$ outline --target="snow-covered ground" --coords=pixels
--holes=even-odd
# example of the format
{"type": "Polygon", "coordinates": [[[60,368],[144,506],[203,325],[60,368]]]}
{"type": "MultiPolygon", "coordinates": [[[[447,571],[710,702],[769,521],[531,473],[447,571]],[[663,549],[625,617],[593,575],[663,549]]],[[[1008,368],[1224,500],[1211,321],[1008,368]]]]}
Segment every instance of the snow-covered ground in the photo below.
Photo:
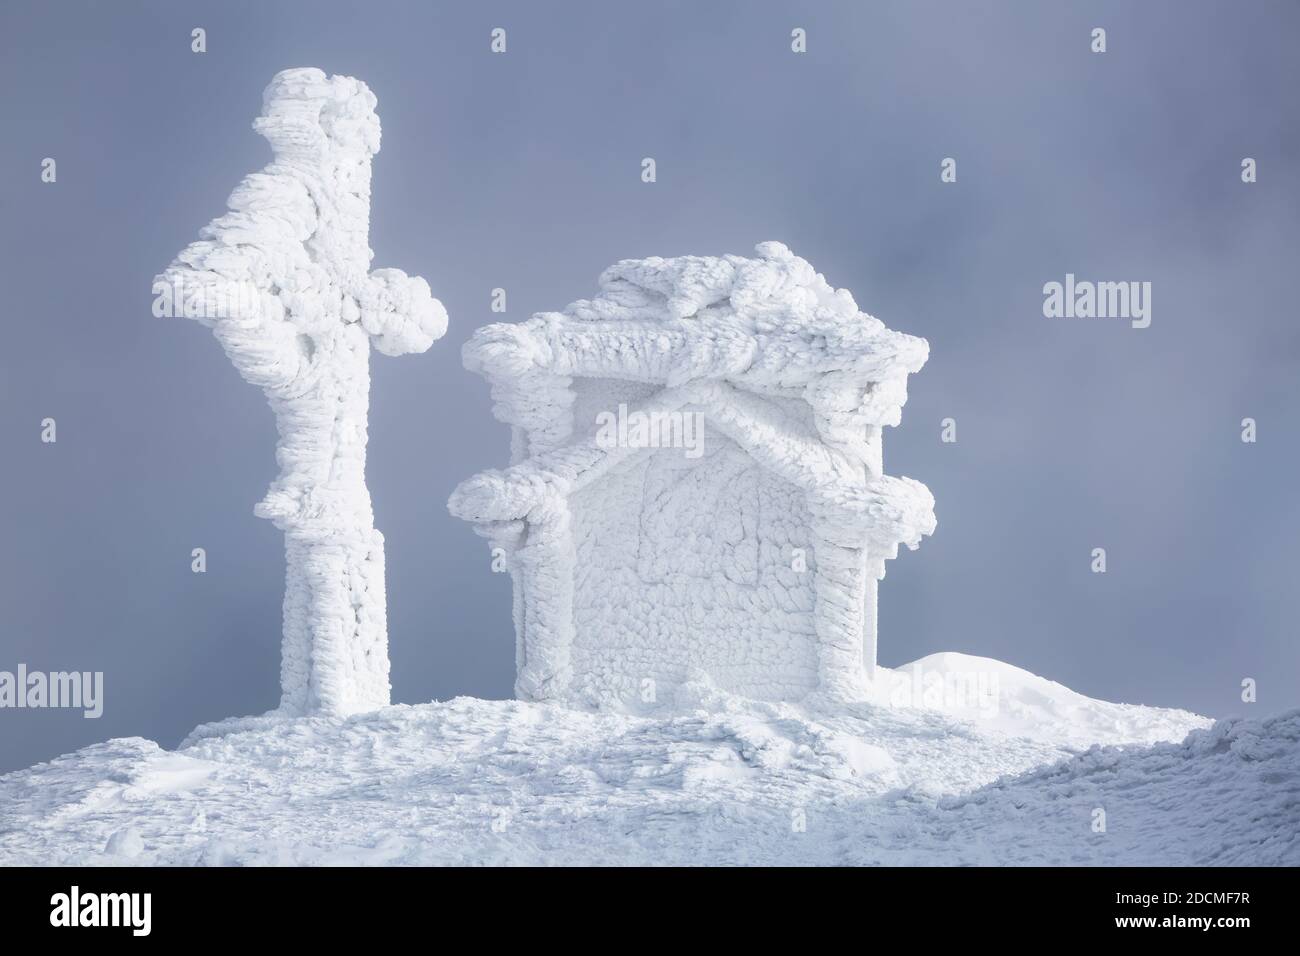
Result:
{"type": "Polygon", "coordinates": [[[588,712],[535,703],[460,698],[347,718],[244,719],[200,729],[174,753],[141,738],[116,739],[0,778],[0,864],[635,864],[736,863],[835,864],[1300,864],[1300,710],[1261,721],[1210,721],[1187,712],[1099,702],[1000,662],[946,653],[882,674],[880,702],[836,709],[756,703],[693,684],[673,702],[673,716],[588,712]],[[1095,832],[1101,809],[1106,831],[1095,832]]]}

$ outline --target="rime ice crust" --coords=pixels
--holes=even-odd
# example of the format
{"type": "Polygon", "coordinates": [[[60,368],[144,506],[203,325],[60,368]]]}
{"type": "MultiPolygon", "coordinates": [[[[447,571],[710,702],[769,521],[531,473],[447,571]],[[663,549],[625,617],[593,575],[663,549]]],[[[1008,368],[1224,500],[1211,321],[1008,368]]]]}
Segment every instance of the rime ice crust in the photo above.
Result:
{"type": "Polygon", "coordinates": [[[381,143],[373,93],[360,80],[307,68],[278,73],[264,93],[262,114],[252,126],[271,143],[274,160],[261,171],[245,177],[229,197],[227,213],[210,223],[157,280],[177,290],[176,311],[208,325],[243,378],[264,390],[277,419],[279,475],[255,511],[285,531],[287,570],[284,604],[281,711],[293,715],[317,712],[341,716],[389,704],[383,536],[376,530],[364,476],[371,346],[388,355],[423,352],[446,331],[447,315],[424,279],[393,269],[370,270],[369,228],[371,160],[381,143]]]}
{"type": "Polygon", "coordinates": [[[908,374],[918,371],[929,354],[925,340],[889,330],[779,242],[758,245],[757,256],[654,258],[618,262],[600,277],[601,294],[519,324],[494,324],[479,330],[463,350],[464,364],[491,382],[496,417],[512,426],[512,465],[469,478],[450,496],[449,509],[507,552],[514,584],[519,696],[623,704],[641,699],[648,679],[658,695],[702,675],[730,691],[765,699],[794,700],[819,692],[833,699],[861,699],[875,664],[875,584],[901,543],[913,548],[935,528],[932,496],[921,483],[882,474],[881,428],[899,423],[908,374]],[[593,438],[593,416],[624,404],[646,412],[702,411],[712,452],[695,468],[678,467],[663,451],[604,446],[593,438]],[[791,568],[796,548],[807,554],[807,574],[791,568]]]}
{"type": "Polygon", "coordinates": [[[1186,712],[1094,701],[1007,664],[943,654],[896,672],[879,669],[886,683],[921,665],[929,672],[993,665],[1001,675],[1001,719],[964,718],[925,706],[853,704],[823,709],[703,694],[688,712],[649,717],[471,698],[393,707],[345,721],[306,719],[293,724],[253,718],[199,729],[174,753],[138,737],[104,742],[0,778],[0,866],[175,865],[954,865],[1300,865],[1294,781],[1300,777],[1300,710],[1265,719],[1211,721],[1186,712]],[[131,829],[144,843],[139,856],[113,854],[113,835],[131,829]],[[1101,805],[1112,824],[1104,838],[1091,831],[1089,813],[1101,805]],[[806,813],[806,831],[793,830],[794,812],[806,813]]]}
{"type": "Polygon", "coordinates": [[[957,865],[1300,865],[1294,781],[1300,777],[1300,711],[1257,720],[1210,721],[1187,712],[1095,701],[1009,665],[960,655],[940,655],[879,676],[885,685],[916,668],[954,676],[991,665],[1000,675],[1000,718],[964,717],[928,707],[923,697],[900,706],[853,704],[823,709],[701,693],[688,712],[649,717],[471,698],[393,707],[345,721],[306,719],[294,723],[252,718],[199,729],[174,753],[140,737],[112,740],[0,778],[0,866],[175,865],[957,865]],[[144,844],[139,856],[114,855],[114,834],[132,830],[144,844]],[[1088,826],[1095,807],[1104,807],[1112,824],[1103,838],[1088,826]],[[805,814],[806,831],[792,828],[795,813],[805,814]]]}

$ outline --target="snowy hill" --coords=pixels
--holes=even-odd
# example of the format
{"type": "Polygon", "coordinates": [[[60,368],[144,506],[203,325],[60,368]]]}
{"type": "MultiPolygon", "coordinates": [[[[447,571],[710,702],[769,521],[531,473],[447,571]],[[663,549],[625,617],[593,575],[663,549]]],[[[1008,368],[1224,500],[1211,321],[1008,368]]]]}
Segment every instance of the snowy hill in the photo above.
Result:
{"type": "Polygon", "coordinates": [[[1192,726],[1209,726],[1209,721],[1189,722],[1187,712],[1094,700],[1057,683],[998,660],[950,652],[930,655],[890,673],[891,704],[912,703],[979,723],[981,727],[1058,745],[1084,749],[1095,744],[1154,743],[1181,739],[1192,726]]]}
{"type": "Polygon", "coordinates": [[[200,729],[175,753],[139,738],[113,740],[0,779],[0,864],[419,864],[736,863],[845,864],[1072,863],[1095,864],[1300,864],[1300,711],[1261,721],[1210,721],[1187,712],[1096,702],[1009,665],[961,655],[938,655],[886,674],[894,701],[832,711],[738,699],[701,685],[667,717],[578,711],[534,703],[469,699],[393,708],[345,719],[246,719],[200,729]],[[949,699],[947,712],[905,697],[929,674],[932,689],[974,672],[997,676],[997,707],[949,699]],[[1098,807],[1106,812],[1106,833],[1092,832],[1098,807]]]}

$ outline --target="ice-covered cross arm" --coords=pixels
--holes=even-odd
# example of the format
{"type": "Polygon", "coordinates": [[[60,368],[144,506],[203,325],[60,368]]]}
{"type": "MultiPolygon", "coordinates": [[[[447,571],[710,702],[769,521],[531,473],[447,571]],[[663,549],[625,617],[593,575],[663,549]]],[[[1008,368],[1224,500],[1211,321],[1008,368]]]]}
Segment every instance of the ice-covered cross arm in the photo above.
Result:
{"type": "Polygon", "coordinates": [[[419,276],[410,277],[400,269],[387,268],[374,271],[368,276],[360,297],[360,321],[376,348],[385,355],[394,356],[425,351],[446,331],[447,315],[440,302],[432,297],[428,282],[419,276]]]}

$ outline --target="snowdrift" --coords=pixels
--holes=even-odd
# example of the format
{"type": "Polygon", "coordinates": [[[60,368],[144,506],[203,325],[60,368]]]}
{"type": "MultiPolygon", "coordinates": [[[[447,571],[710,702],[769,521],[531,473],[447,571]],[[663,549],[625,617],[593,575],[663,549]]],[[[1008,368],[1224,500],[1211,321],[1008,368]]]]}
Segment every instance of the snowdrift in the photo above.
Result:
{"type": "MultiPolygon", "coordinates": [[[[1095,702],[1008,665],[1001,665],[1001,719],[969,718],[926,706],[874,704],[825,711],[749,701],[698,685],[695,699],[673,702],[686,711],[661,718],[575,710],[537,703],[469,699],[391,708],[350,718],[256,718],[203,728],[175,753],[139,737],[110,741],[0,779],[0,864],[761,864],[1299,864],[1300,845],[1300,710],[1264,720],[1210,721],[1187,712],[1095,702]],[[1106,832],[1093,832],[1098,807],[1105,810],[1106,832]]],[[[919,661],[893,675],[904,683],[915,668],[961,670],[998,663],[957,655],[919,661]]]]}

